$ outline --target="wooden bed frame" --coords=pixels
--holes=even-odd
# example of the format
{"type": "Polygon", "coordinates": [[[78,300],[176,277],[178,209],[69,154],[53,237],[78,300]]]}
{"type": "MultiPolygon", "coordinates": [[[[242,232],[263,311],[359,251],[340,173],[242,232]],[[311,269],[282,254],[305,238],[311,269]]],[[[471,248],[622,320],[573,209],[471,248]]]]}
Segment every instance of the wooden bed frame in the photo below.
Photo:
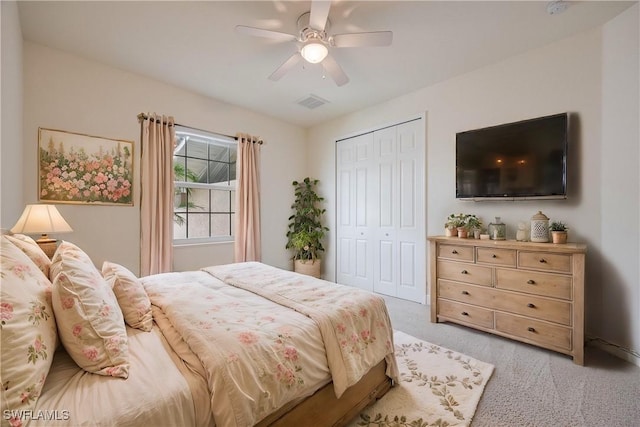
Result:
{"type": "Polygon", "coordinates": [[[269,415],[256,425],[257,427],[276,426],[299,426],[310,425],[326,427],[331,426],[344,426],[366,407],[382,397],[392,387],[392,380],[386,376],[386,362],[383,360],[369,371],[360,381],[349,388],[344,392],[340,399],[336,398],[332,381],[304,400],[294,402],[269,415]]]}

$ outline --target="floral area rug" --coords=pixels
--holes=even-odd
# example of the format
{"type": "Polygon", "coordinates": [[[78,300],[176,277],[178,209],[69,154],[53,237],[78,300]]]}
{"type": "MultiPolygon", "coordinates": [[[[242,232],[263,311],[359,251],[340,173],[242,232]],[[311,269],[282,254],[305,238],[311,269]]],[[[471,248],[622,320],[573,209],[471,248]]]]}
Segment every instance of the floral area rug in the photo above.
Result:
{"type": "Polygon", "coordinates": [[[395,352],[400,372],[400,381],[384,396],[354,419],[349,427],[363,426],[380,427],[387,426],[400,427],[405,426],[418,427],[439,426],[469,426],[484,389],[493,371],[494,366],[442,347],[418,339],[397,330],[394,334],[395,352]]]}

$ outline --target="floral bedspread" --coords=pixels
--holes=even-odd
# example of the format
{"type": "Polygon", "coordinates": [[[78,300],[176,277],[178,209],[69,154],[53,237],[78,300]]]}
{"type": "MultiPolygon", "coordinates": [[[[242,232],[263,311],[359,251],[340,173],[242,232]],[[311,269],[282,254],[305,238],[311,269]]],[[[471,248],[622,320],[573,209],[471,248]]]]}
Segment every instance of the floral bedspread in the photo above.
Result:
{"type": "Polygon", "coordinates": [[[383,300],[366,292],[274,268],[258,263],[244,263],[212,267],[199,271],[161,274],[141,278],[154,306],[161,310],[170,323],[201,361],[211,395],[211,407],[217,426],[251,426],[290,401],[311,394],[320,386],[333,379],[338,396],[384,357],[388,364],[388,375],[397,380],[398,373],[393,351],[392,329],[383,300]],[[273,300],[261,296],[269,294],[273,300]]]}
{"type": "Polygon", "coordinates": [[[398,371],[394,353],[393,332],[384,300],[380,296],[358,289],[287,271],[256,262],[248,262],[209,267],[203,270],[228,284],[245,289],[302,313],[315,321],[320,329],[327,353],[328,362],[334,384],[336,396],[340,397],[346,388],[354,384],[374,366],[384,358],[387,363],[387,375],[397,381],[398,371]]]}
{"type": "MultiPolygon", "coordinates": [[[[314,390],[331,381],[322,340],[314,322],[305,316],[249,292],[227,285],[204,271],[160,274],[141,278],[155,308],[161,310],[168,322],[157,323],[168,340],[184,340],[203,366],[197,368],[206,378],[210,396],[211,408],[216,426],[251,426],[267,415],[293,399],[310,395],[314,390]]],[[[174,348],[179,348],[181,343],[173,343],[174,348]]]]}

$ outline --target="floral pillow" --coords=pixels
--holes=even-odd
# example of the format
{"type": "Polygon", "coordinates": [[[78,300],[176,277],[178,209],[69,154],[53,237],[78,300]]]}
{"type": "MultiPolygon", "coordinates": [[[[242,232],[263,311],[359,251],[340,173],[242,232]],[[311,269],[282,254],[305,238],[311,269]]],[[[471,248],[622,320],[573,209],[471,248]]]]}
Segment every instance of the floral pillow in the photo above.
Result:
{"type": "Polygon", "coordinates": [[[129,362],[128,341],[123,316],[112,290],[90,259],[81,249],[69,242],[63,242],[58,248],[52,260],[51,272],[55,275],[53,286],[53,307],[61,341],[68,353],[77,364],[86,371],[102,375],[124,378],[128,378],[129,362]]]}
{"type": "Polygon", "coordinates": [[[51,261],[44,251],[40,247],[31,237],[23,234],[14,234],[5,236],[16,246],[31,258],[32,261],[37,265],[47,278],[50,278],[49,273],[51,261]]]}
{"type": "Polygon", "coordinates": [[[128,269],[118,264],[109,262],[104,262],[102,268],[102,274],[106,281],[111,286],[123,313],[125,322],[130,326],[145,331],[151,331],[153,324],[153,320],[150,300],[143,286],[135,275],[128,269]]]}
{"type": "Polygon", "coordinates": [[[0,253],[0,336],[1,360],[0,377],[2,381],[2,417],[9,417],[8,422],[12,425],[22,425],[22,420],[15,414],[26,413],[34,408],[50,368],[57,343],[57,331],[51,303],[51,282],[26,254],[13,244],[6,237],[2,235],[0,253]]]}

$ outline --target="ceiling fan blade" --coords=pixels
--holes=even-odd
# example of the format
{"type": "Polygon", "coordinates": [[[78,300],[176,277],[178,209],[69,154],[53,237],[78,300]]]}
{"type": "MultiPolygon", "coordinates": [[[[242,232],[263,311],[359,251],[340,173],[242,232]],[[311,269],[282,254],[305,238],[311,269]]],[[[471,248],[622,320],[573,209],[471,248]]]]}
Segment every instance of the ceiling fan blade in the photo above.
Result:
{"type": "Polygon", "coordinates": [[[333,41],[333,46],[341,48],[344,47],[355,47],[378,46],[388,46],[392,44],[393,34],[391,31],[379,31],[377,32],[347,33],[348,34],[337,34],[332,37],[333,41]]]}
{"type": "Polygon", "coordinates": [[[310,14],[309,22],[309,26],[313,29],[320,31],[324,31],[326,24],[331,4],[331,1],[317,0],[312,0],[310,14]]]}
{"type": "Polygon", "coordinates": [[[282,41],[296,41],[297,37],[295,35],[269,30],[246,26],[238,25],[236,27],[236,31],[240,33],[246,34],[252,36],[268,38],[277,40],[282,41]]]}
{"type": "Polygon", "coordinates": [[[327,55],[327,56],[322,63],[325,70],[339,87],[349,82],[349,79],[340,66],[331,55],[327,55]]]}
{"type": "Polygon", "coordinates": [[[277,69],[271,74],[268,78],[273,81],[277,81],[292,68],[303,58],[298,51],[291,56],[277,69]]]}

